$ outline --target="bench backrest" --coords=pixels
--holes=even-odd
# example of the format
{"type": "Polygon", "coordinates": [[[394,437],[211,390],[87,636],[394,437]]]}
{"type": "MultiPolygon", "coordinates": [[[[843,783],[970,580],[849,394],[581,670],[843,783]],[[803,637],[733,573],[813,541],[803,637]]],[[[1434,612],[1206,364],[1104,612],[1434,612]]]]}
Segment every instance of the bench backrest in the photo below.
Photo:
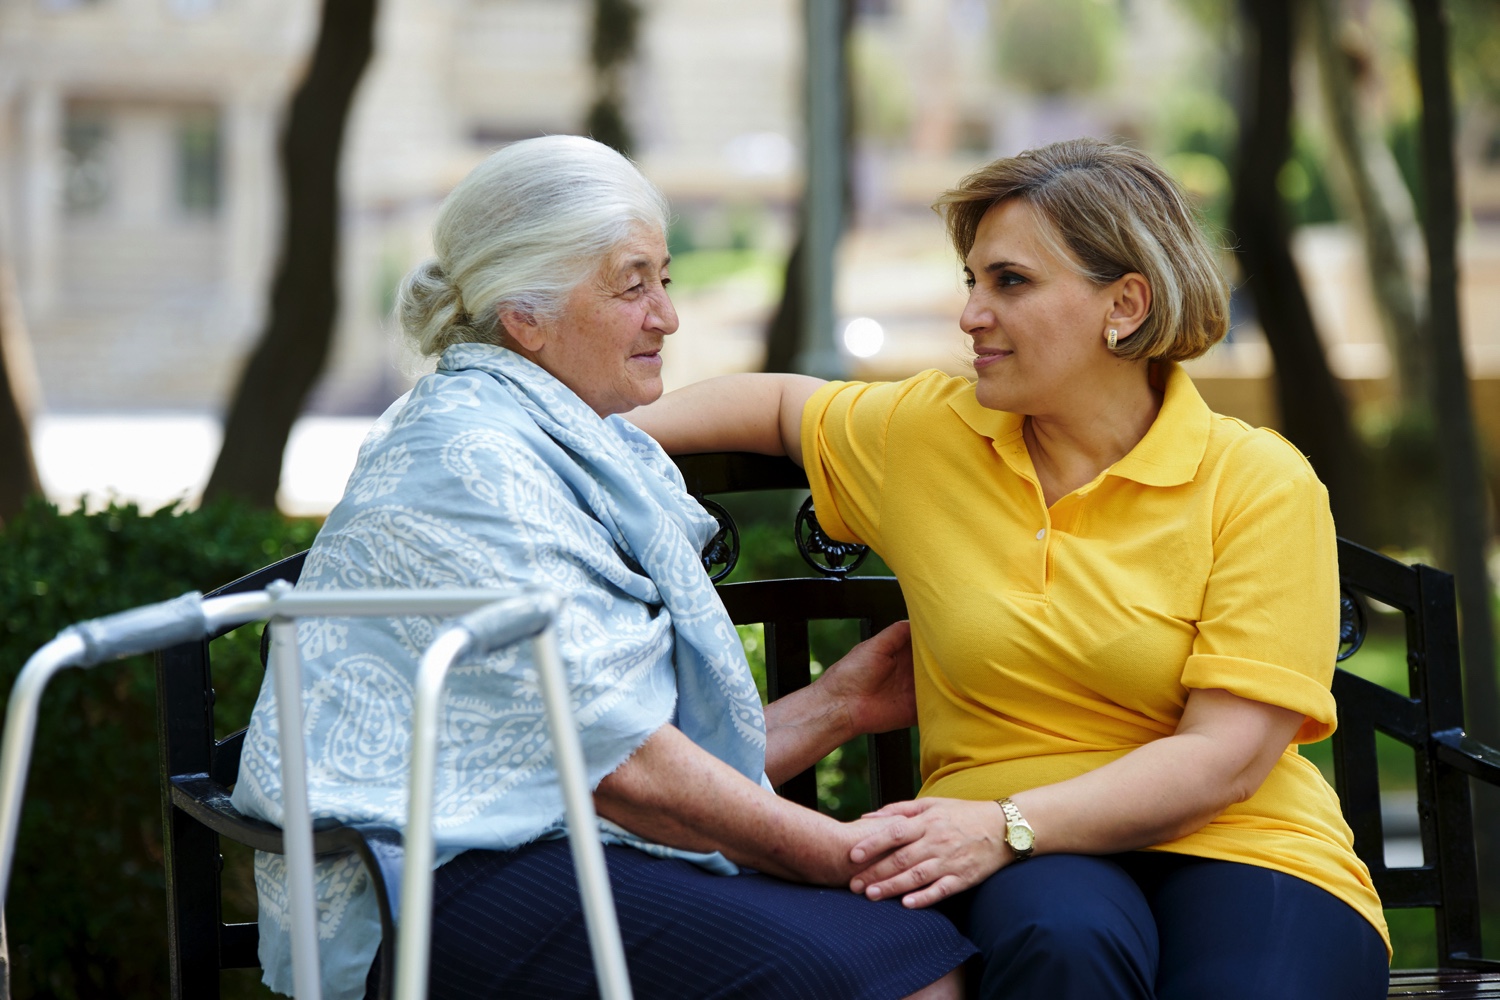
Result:
{"type": "Polygon", "coordinates": [[[1452,575],[1424,565],[1407,565],[1340,538],[1339,557],[1343,604],[1343,658],[1359,647],[1370,619],[1369,598],[1400,612],[1403,618],[1409,691],[1405,696],[1339,668],[1332,687],[1338,704],[1339,727],[1333,738],[1335,782],[1345,817],[1353,831],[1356,851],[1368,866],[1386,908],[1434,908],[1439,964],[1453,966],[1481,955],[1477,869],[1468,776],[1472,769],[1463,753],[1463,710],[1455,588],[1452,575]],[[1376,740],[1379,731],[1411,748],[1414,754],[1420,836],[1425,863],[1415,868],[1387,868],[1385,859],[1376,740]]]}

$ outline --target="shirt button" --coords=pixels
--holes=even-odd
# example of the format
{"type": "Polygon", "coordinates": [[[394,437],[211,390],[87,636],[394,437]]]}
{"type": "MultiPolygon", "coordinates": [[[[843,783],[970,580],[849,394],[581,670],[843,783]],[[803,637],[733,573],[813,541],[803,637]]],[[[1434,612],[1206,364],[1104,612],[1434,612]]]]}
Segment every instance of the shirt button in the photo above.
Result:
{"type": "Polygon", "coordinates": [[[1045,535],[1045,529],[1040,529],[1036,534],[1035,538],[1038,540],[1042,540],[1045,535]]]}

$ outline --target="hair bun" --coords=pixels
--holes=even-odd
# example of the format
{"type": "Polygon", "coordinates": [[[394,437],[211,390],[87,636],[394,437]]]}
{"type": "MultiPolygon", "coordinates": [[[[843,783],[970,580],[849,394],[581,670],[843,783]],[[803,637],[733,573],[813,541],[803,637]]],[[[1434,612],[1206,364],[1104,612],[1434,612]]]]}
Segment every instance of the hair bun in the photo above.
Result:
{"type": "Polygon", "coordinates": [[[403,330],[423,354],[438,354],[448,346],[474,339],[473,320],[465,308],[459,290],[437,258],[433,257],[418,265],[403,281],[398,293],[397,314],[403,330]]]}

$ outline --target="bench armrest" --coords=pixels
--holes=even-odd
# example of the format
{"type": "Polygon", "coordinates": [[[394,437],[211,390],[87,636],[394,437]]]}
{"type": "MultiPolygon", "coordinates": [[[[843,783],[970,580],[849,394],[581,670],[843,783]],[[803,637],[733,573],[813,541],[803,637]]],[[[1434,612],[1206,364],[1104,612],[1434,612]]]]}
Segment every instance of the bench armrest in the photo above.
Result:
{"type": "Polygon", "coordinates": [[[1500,787],[1500,752],[1468,736],[1461,730],[1443,730],[1432,735],[1437,745],[1437,756],[1441,762],[1473,777],[1500,787]]]}

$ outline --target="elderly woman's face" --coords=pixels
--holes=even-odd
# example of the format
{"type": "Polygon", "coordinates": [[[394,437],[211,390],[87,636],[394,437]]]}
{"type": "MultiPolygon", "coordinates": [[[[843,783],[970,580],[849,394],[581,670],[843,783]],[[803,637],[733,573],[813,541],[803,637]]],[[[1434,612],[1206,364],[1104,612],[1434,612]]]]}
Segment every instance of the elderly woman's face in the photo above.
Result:
{"type": "Polygon", "coordinates": [[[1026,202],[1010,198],[989,209],[978,226],[975,242],[965,261],[965,277],[971,291],[959,323],[974,340],[977,400],[986,407],[1037,416],[1070,409],[1094,388],[1100,374],[1119,364],[1104,344],[1114,300],[1114,286],[1099,287],[1082,276],[1049,248],[1040,219],[1026,202]]]}
{"type": "MultiPolygon", "coordinates": [[[[601,417],[624,412],[656,400],[663,392],[660,354],[664,338],[678,329],[678,317],[667,293],[669,256],[661,233],[641,226],[605,261],[597,272],[574,289],[557,321],[539,323],[528,333],[537,335],[538,347],[527,343],[529,357],[572,390],[601,417]]],[[[528,337],[512,335],[524,343],[528,337]]]]}

